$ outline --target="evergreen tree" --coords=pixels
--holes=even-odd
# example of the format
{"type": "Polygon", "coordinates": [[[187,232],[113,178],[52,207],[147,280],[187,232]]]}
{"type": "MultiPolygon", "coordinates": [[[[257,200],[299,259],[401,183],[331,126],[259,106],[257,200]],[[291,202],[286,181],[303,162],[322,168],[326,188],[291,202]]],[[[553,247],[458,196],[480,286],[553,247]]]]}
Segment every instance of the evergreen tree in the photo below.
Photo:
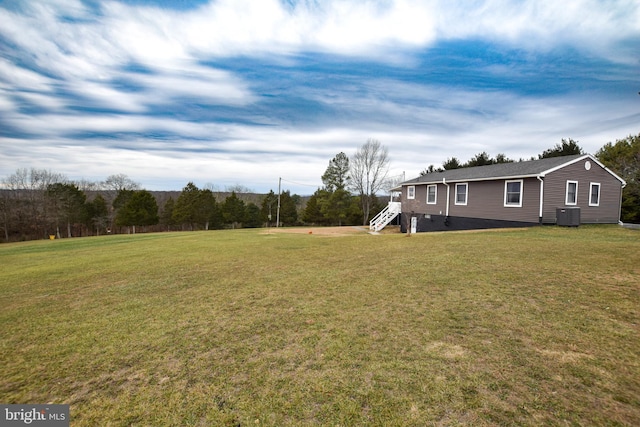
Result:
{"type": "Polygon", "coordinates": [[[146,226],[158,224],[159,219],[157,202],[151,193],[145,190],[134,191],[125,204],[120,208],[116,217],[116,224],[122,226],[133,227],[133,232],[136,233],[136,226],[146,226]]]}
{"type": "Polygon", "coordinates": [[[324,189],[318,189],[309,199],[306,204],[305,208],[302,215],[302,219],[305,223],[319,225],[326,225],[328,221],[325,217],[322,212],[321,207],[323,200],[329,197],[329,192],[324,189]]]}
{"type": "Polygon", "coordinates": [[[95,227],[96,233],[98,236],[101,230],[105,229],[109,223],[109,213],[106,201],[103,196],[99,194],[94,199],[92,202],[87,203],[88,220],[93,227],[95,227]]]}
{"type": "Polygon", "coordinates": [[[209,230],[211,228],[220,228],[222,224],[222,214],[212,191],[208,189],[202,189],[198,199],[198,211],[196,217],[198,221],[203,223],[205,230],[209,230]]]}
{"type": "Polygon", "coordinates": [[[326,196],[319,200],[320,204],[320,210],[324,218],[327,218],[330,222],[339,226],[343,225],[347,217],[351,202],[351,194],[344,189],[337,189],[334,191],[326,194],[326,196]]]}
{"type": "Polygon", "coordinates": [[[429,165],[429,166],[422,171],[420,172],[420,176],[424,176],[431,173],[443,172],[445,170],[442,168],[437,168],[432,164],[429,165]]]}
{"type": "Polygon", "coordinates": [[[321,193],[322,197],[318,197],[314,201],[325,219],[335,224],[341,225],[346,218],[349,205],[350,194],[346,189],[350,182],[350,167],[348,157],[342,152],[334,156],[322,177],[325,190],[321,193]]]}
{"type": "Polygon", "coordinates": [[[174,221],[178,224],[187,224],[190,230],[194,230],[196,224],[205,222],[200,211],[200,202],[201,192],[193,182],[189,182],[183,189],[174,206],[172,215],[174,221]]]}
{"type": "Polygon", "coordinates": [[[442,166],[444,170],[451,170],[460,168],[462,166],[459,160],[455,157],[450,157],[452,158],[449,158],[444,162],[442,166]]]}
{"type": "Polygon", "coordinates": [[[123,189],[119,190],[118,190],[117,196],[115,198],[112,205],[116,211],[126,204],[131,196],[134,194],[135,190],[123,189]]]}
{"type": "Polygon", "coordinates": [[[249,228],[256,228],[261,227],[262,223],[262,217],[260,208],[254,203],[249,203],[246,207],[245,222],[244,220],[243,226],[249,228]]]}
{"type": "Polygon", "coordinates": [[[281,193],[280,200],[280,221],[282,225],[296,225],[298,220],[298,216],[297,209],[296,200],[299,200],[299,196],[295,195],[291,196],[290,191],[286,191],[281,193]]]}
{"type": "Polygon", "coordinates": [[[509,158],[505,156],[507,155],[500,153],[495,157],[494,163],[498,164],[507,163],[511,163],[515,161],[509,158]]]}
{"type": "Polygon", "coordinates": [[[175,206],[175,202],[173,198],[169,196],[169,198],[165,203],[162,209],[160,216],[160,224],[166,227],[167,230],[170,231],[172,227],[176,225],[177,221],[175,220],[173,215],[175,206]]]}
{"type": "Polygon", "coordinates": [[[623,139],[617,140],[614,144],[610,142],[606,144],[596,153],[596,157],[607,167],[627,182],[623,190],[621,220],[625,222],[640,223],[640,134],[633,136],[629,136],[623,139]]]}
{"type": "Polygon", "coordinates": [[[466,163],[463,167],[468,167],[483,166],[490,165],[494,163],[494,160],[489,157],[488,153],[484,152],[482,152],[473,157],[473,158],[466,163]]]}
{"type": "MultiPolygon", "coordinates": [[[[359,197],[355,196],[351,196],[350,204],[348,209],[347,214],[346,224],[352,225],[356,225],[360,224],[363,214],[362,208],[359,197]]],[[[374,211],[378,212],[386,206],[374,206],[374,211]]]]}
{"type": "Polygon", "coordinates": [[[568,140],[562,139],[560,143],[555,145],[555,147],[544,151],[544,152],[537,157],[540,159],[579,154],[584,154],[583,149],[578,145],[578,141],[574,141],[573,139],[569,138],[568,140]]]}
{"type": "Polygon", "coordinates": [[[323,184],[328,191],[331,192],[344,189],[349,185],[351,178],[349,172],[350,170],[349,159],[343,152],[339,152],[329,163],[329,165],[322,177],[323,184]]]}
{"type": "Polygon", "coordinates": [[[224,223],[232,226],[232,228],[237,228],[245,219],[245,202],[239,199],[234,190],[225,200],[222,206],[222,212],[224,223]]]}

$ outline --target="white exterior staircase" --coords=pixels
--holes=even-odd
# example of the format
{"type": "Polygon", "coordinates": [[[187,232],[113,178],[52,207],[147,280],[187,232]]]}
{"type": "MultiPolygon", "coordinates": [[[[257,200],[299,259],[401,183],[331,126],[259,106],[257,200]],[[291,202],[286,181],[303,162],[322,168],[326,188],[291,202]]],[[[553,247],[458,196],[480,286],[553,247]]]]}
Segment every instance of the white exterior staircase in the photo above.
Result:
{"type": "Polygon", "coordinates": [[[377,232],[381,230],[393,220],[397,215],[401,213],[401,202],[389,202],[388,206],[386,207],[373,218],[370,222],[370,231],[377,232]]]}

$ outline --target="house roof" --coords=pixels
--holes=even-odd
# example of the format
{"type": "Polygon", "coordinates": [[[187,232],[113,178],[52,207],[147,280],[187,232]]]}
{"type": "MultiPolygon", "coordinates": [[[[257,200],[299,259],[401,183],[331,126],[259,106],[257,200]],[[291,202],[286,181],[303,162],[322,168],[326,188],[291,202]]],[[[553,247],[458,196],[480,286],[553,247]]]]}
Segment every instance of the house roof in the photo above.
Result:
{"type": "Polygon", "coordinates": [[[543,177],[548,173],[552,172],[559,168],[573,163],[583,159],[589,159],[605,169],[624,184],[626,183],[619,177],[608,169],[592,156],[588,154],[575,155],[556,157],[527,161],[497,164],[448,170],[441,172],[429,173],[425,175],[403,182],[402,186],[407,185],[441,183],[443,179],[447,182],[476,181],[500,179],[535,177],[543,177]]]}

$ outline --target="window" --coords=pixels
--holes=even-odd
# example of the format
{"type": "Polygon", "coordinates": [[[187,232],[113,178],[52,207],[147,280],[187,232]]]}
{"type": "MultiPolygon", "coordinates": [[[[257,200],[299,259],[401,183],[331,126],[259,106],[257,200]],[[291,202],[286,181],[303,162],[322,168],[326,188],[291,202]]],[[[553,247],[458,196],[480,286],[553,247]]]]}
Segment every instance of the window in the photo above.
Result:
{"type": "Polygon", "coordinates": [[[566,202],[565,200],[566,205],[575,205],[577,204],[577,200],[578,182],[576,181],[567,181],[566,188],[566,202]]]}
{"type": "Polygon", "coordinates": [[[407,199],[415,199],[415,186],[408,186],[407,189],[407,199]]]}
{"type": "Polygon", "coordinates": [[[456,184],[455,190],[456,190],[455,200],[455,204],[458,205],[466,205],[467,203],[467,195],[468,185],[467,183],[464,183],[460,184],[456,184]]]}
{"type": "Polygon", "coordinates": [[[512,180],[510,181],[505,181],[505,192],[504,207],[522,207],[523,180],[512,180]]]}
{"type": "Polygon", "coordinates": [[[590,186],[590,195],[589,206],[599,206],[600,192],[600,183],[591,183],[590,186]]]}
{"type": "Polygon", "coordinates": [[[427,204],[436,204],[437,202],[437,185],[428,185],[427,188],[427,204]]]}

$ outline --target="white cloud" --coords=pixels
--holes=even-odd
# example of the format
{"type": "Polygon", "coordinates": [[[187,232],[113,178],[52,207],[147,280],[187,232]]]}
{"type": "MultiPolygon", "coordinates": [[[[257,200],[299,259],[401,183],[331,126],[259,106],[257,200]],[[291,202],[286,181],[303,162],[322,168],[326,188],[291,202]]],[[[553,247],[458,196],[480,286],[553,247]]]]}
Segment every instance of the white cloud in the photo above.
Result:
{"type": "Polygon", "coordinates": [[[10,12],[0,7],[0,33],[8,38],[26,53],[22,59],[29,65],[35,65],[59,77],[66,78],[95,78],[108,71],[109,67],[122,63],[122,52],[118,52],[110,41],[105,37],[103,25],[94,17],[89,15],[87,10],[78,2],[33,2],[25,3],[26,13],[22,14],[10,12]],[[83,18],[77,22],[68,18],[83,18]]]}
{"type": "Polygon", "coordinates": [[[6,88],[34,91],[42,91],[46,92],[50,91],[53,80],[35,72],[17,66],[4,58],[0,58],[0,86],[8,87],[6,88]]]}
{"type": "Polygon", "coordinates": [[[327,3],[325,8],[308,33],[307,42],[323,50],[355,54],[372,54],[377,57],[381,49],[384,53],[393,50],[393,46],[398,45],[411,48],[425,46],[433,42],[435,38],[434,25],[435,10],[427,3],[412,1],[400,0],[391,3],[369,2],[356,2],[336,1],[327,3]]]}
{"type": "Polygon", "coordinates": [[[77,104],[83,107],[95,106],[95,107],[112,109],[123,112],[139,113],[148,110],[145,106],[145,97],[141,94],[129,93],[115,89],[104,83],[87,80],[71,81],[66,85],[67,89],[75,93],[80,100],[77,104]]]}
{"type": "Polygon", "coordinates": [[[492,41],[498,41],[532,51],[547,51],[559,46],[570,46],[578,50],[590,52],[618,61],[628,62],[629,58],[613,54],[610,47],[622,41],[640,37],[640,3],[633,0],[623,0],[612,2],[607,2],[596,0],[575,0],[558,2],[531,0],[518,1],[504,0],[487,0],[472,3],[466,2],[456,3],[441,1],[439,7],[441,14],[437,24],[439,36],[448,39],[484,39],[492,41]]]}
{"type": "Polygon", "coordinates": [[[13,100],[9,99],[7,91],[0,89],[0,111],[7,113],[8,112],[14,112],[17,107],[13,100]]]}
{"type": "Polygon", "coordinates": [[[24,91],[19,94],[18,97],[30,104],[34,105],[50,110],[58,110],[62,109],[66,107],[64,103],[58,98],[51,94],[46,94],[32,93],[24,91]]]}
{"type": "Polygon", "coordinates": [[[123,54],[124,60],[146,65],[150,67],[163,66],[174,61],[182,62],[191,58],[187,51],[189,42],[177,36],[184,25],[188,25],[181,12],[163,10],[158,8],[129,6],[116,2],[109,2],[102,5],[104,16],[101,21],[105,27],[103,32],[109,39],[123,54]]]}
{"type": "Polygon", "coordinates": [[[576,0],[561,2],[494,0],[463,2],[406,0],[361,2],[341,0],[317,2],[298,2],[291,8],[276,0],[217,0],[194,10],[180,11],[110,2],[100,3],[102,16],[94,16],[80,1],[29,2],[29,15],[17,14],[0,8],[0,31],[33,55],[39,65],[60,75],[81,78],[96,78],[110,69],[131,62],[155,68],[220,56],[284,54],[312,50],[370,57],[381,60],[400,53],[399,49],[427,48],[440,38],[449,39],[463,38],[495,40],[533,50],[548,50],[560,44],[609,56],[608,47],[623,40],[640,37],[640,5],[632,0],[622,0],[612,3],[593,0],[576,0]],[[61,20],[60,16],[72,16],[81,20],[61,20]]]}
{"type": "Polygon", "coordinates": [[[239,55],[273,51],[280,52],[299,45],[303,29],[293,15],[284,9],[280,2],[276,0],[266,0],[258,2],[247,0],[221,0],[209,4],[196,11],[189,12],[182,17],[177,33],[187,45],[198,55],[239,55]]]}
{"type": "Polygon", "coordinates": [[[632,0],[611,3],[594,0],[576,0],[561,2],[494,0],[466,2],[403,0],[387,1],[354,1],[338,0],[318,2],[301,1],[289,7],[277,0],[219,0],[192,11],[172,12],[150,7],[133,7],[110,2],[104,8],[120,46],[126,46],[132,57],[144,62],[183,60],[192,56],[199,57],[277,53],[282,54],[311,50],[381,58],[397,52],[397,48],[422,48],[430,46],[439,38],[465,38],[495,40],[534,50],[547,50],[558,44],[607,55],[607,46],[640,34],[640,5],[632,0]]]}
{"type": "Polygon", "coordinates": [[[206,101],[210,104],[235,105],[245,105],[256,100],[246,82],[229,72],[208,67],[176,62],[170,67],[156,67],[156,74],[145,74],[123,73],[122,77],[145,88],[145,98],[149,101],[155,103],[170,103],[174,97],[184,97],[201,99],[206,101]]]}

